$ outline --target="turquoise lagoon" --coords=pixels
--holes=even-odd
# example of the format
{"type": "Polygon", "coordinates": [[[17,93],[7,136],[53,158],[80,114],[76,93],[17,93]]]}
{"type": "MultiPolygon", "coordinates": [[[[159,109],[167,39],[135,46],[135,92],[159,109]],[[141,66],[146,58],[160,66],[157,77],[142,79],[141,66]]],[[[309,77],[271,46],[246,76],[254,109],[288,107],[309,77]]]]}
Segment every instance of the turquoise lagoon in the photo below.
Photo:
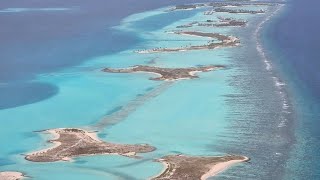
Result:
{"type": "MultiPolygon", "coordinates": [[[[207,7],[189,11],[168,11],[168,7],[132,15],[124,19],[120,25],[113,28],[126,33],[135,34],[142,42],[130,49],[114,54],[93,58],[80,65],[53,73],[39,75],[36,81],[54,84],[59,88],[58,94],[48,99],[36,103],[0,111],[0,118],[8,120],[1,127],[0,169],[21,171],[34,178],[47,180],[68,179],[145,179],[161,172],[163,165],[152,160],[169,154],[210,155],[241,154],[252,158],[252,164],[240,164],[221,174],[217,178],[231,178],[262,179],[268,176],[275,167],[280,165],[280,161],[274,160],[285,156],[282,151],[287,141],[282,129],[260,134],[257,129],[263,127],[267,130],[275,129],[265,124],[271,123],[270,119],[276,119],[274,125],[284,117],[279,111],[282,107],[281,94],[274,82],[273,74],[267,71],[261,57],[256,49],[256,39],[254,33],[258,24],[271,14],[276,7],[263,7],[269,11],[265,14],[253,15],[248,14],[236,15],[225,13],[218,13],[208,16],[203,14],[207,7]],[[62,127],[70,127],[91,129],[98,128],[98,136],[105,141],[120,143],[147,143],[158,148],[153,153],[141,154],[142,159],[134,159],[118,156],[92,156],[76,158],[73,162],[35,163],[24,160],[23,154],[50,146],[45,142],[50,136],[33,131],[62,127]],[[210,38],[186,36],[168,33],[177,30],[176,26],[187,24],[194,21],[216,20],[218,16],[249,20],[248,26],[243,28],[235,27],[212,28],[195,26],[187,29],[189,31],[213,32],[240,37],[242,43],[240,47],[170,53],[138,54],[133,51],[161,47],[175,47],[206,44],[210,38]],[[225,69],[199,74],[200,78],[173,82],[151,81],[152,74],[143,73],[125,74],[109,74],[101,71],[104,67],[122,68],[141,64],[163,67],[188,67],[202,65],[225,65],[225,69]],[[284,143],[277,142],[265,143],[268,138],[283,139],[284,143]],[[270,102],[260,102],[272,97],[270,102]],[[255,152],[254,148],[265,152],[255,152]],[[127,112],[115,114],[130,109],[127,112]],[[269,157],[273,161],[266,161],[269,157]]],[[[247,7],[252,10],[257,7],[247,7]]],[[[276,173],[282,173],[281,168],[276,173]]]]}

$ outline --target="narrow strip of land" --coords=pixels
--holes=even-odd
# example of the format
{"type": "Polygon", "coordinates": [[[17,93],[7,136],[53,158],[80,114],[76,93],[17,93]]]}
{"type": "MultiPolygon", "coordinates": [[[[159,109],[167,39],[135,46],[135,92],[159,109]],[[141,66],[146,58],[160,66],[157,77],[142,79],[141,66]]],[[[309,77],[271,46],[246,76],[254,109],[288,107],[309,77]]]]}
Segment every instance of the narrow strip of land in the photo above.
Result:
{"type": "Polygon", "coordinates": [[[261,10],[253,10],[239,9],[235,9],[221,8],[217,8],[213,10],[216,12],[225,12],[235,14],[261,14],[265,13],[265,10],[259,9],[261,10]]]}
{"type": "Polygon", "coordinates": [[[228,36],[217,33],[210,33],[191,31],[193,32],[180,32],[174,32],[174,33],[184,35],[190,35],[206,37],[213,38],[217,38],[218,41],[221,41],[219,42],[210,42],[209,40],[208,44],[200,45],[195,45],[182,47],[172,48],[156,48],[143,50],[139,50],[135,51],[136,53],[145,54],[152,53],[171,52],[191,51],[192,50],[208,50],[225,47],[232,47],[240,45],[240,40],[237,38],[232,36],[228,36]]]}
{"type": "Polygon", "coordinates": [[[153,80],[159,80],[170,81],[184,79],[189,79],[198,78],[198,76],[194,73],[201,72],[205,72],[212,71],[219,68],[221,68],[224,66],[212,66],[214,65],[196,67],[182,68],[166,68],[148,66],[138,65],[133,67],[127,68],[123,68],[117,69],[107,68],[103,69],[104,72],[113,73],[128,73],[141,72],[154,73],[160,76],[159,77],[151,78],[149,79],[153,80]]]}
{"type": "Polygon", "coordinates": [[[203,37],[214,38],[218,40],[220,42],[213,42],[209,41],[208,44],[200,45],[195,45],[182,47],[172,48],[157,48],[142,50],[140,50],[134,51],[141,54],[153,53],[168,52],[177,52],[195,50],[210,50],[218,48],[227,47],[232,47],[240,45],[240,40],[236,37],[224,35],[217,33],[211,33],[192,31],[178,31],[173,33],[176,33],[174,34],[188,35],[199,36],[203,37]]]}

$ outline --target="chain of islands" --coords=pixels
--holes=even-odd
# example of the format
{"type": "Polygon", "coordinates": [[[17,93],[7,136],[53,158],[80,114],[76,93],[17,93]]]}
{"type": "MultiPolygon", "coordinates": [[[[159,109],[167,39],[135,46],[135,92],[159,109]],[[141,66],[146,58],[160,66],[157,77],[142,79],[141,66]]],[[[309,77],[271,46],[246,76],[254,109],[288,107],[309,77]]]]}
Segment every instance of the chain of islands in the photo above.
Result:
{"type": "MultiPolygon", "coordinates": [[[[173,11],[181,11],[205,8],[203,13],[208,19],[199,20],[186,24],[181,24],[171,31],[165,33],[171,33],[182,36],[189,36],[209,39],[206,44],[177,47],[156,47],[149,49],[136,50],[132,53],[144,54],[153,53],[182,53],[186,51],[207,50],[214,50],[218,48],[235,48],[241,45],[241,40],[237,37],[232,35],[213,32],[209,32],[193,31],[189,29],[195,26],[200,27],[214,27],[211,29],[228,27],[237,28],[243,28],[248,24],[248,20],[239,19],[227,17],[223,17],[223,13],[242,14],[248,14],[254,16],[265,13],[267,9],[251,10],[245,9],[246,6],[251,6],[260,7],[278,5],[275,3],[262,3],[250,1],[238,2],[231,2],[204,3],[202,4],[178,5],[167,9],[168,12],[173,11]],[[219,13],[217,20],[212,20],[209,16],[219,13]],[[213,7],[209,11],[208,7],[213,7]]],[[[130,158],[144,158],[138,154],[152,152],[158,149],[145,141],[140,144],[122,144],[114,142],[105,142],[99,139],[96,134],[100,132],[86,130],[80,127],[78,128],[62,128],[39,131],[41,133],[49,133],[55,137],[47,142],[54,144],[53,146],[45,149],[29,153],[25,155],[25,159],[36,163],[40,163],[60,161],[67,161],[72,163],[72,159],[80,156],[107,155],[118,155],[130,158]]],[[[168,154],[168,155],[154,159],[155,163],[162,163],[164,167],[164,171],[150,178],[154,180],[167,180],[171,179],[184,180],[206,179],[215,175],[235,164],[249,161],[249,157],[241,155],[209,156],[193,156],[185,154],[168,154]]],[[[187,80],[194,80],[202,77],[197,75],[199,73],[212,71],[225,68],[223,65],[201,65],[194,67],[171,68],[156,66],[149,66],[142,64],[137,64],[136,66],[120,68],[105,68],[101,70],[105,73],[134,73],[139,72],[156,74],[159,77],[152,77],[151,80],[164,81],[173,81],[182,79],[187,80]]],[[[22,179],[26,177],[22,172],[8,171],[0,172],[0,180],[9,180],[22,179]]]]}

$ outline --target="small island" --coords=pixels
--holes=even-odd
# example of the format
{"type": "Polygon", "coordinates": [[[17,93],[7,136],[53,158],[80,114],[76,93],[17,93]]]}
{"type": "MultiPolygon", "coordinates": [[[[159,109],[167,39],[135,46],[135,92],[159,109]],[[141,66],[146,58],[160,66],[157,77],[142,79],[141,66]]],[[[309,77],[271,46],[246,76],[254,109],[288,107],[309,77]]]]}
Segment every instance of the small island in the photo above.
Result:
{"type": "Polygon", "coordinates": [[[210,33],[206,32],[190,31],[178,31],[174,32],[175,34],[186,35],[187,35],[203,37],[213,38],[219,40],[219,41],[227,43],[228,42],[234,42],[238,40],[238,38],[231,36],[224,35],[219,33],[210,33]]]}
{"type": "Polygon", "coordinates": [[[234,19],[230,18],[217,17],[219,18],[219,22],[218,23],[213,21],[214,20],[207,20],[207,21],[202,23],[198,23],[198,26],[213,27],[242,27],[246,26],[247,22],[248,21],[234,19]]]}
{"type": "Polygon", "coordinates": [[[183,25],[176,26],[176,28],[189,28],[194,26],[192,25],[199,24],[197,23],[199,22],[196,21],[183,25]]]}
{"type": "Polygon", "coordinates": [[[183,25],[176,26],[176,28],[189,28],[194,26],[194,25],[206,27],[242,27],[246,26],[247,22],[248,21],[243,20],[239,20],[230,18],[224,18],[220,16],[219,15],[219,20],[218,22],[213,20],[208,19],[208,20],[200,22],[193,22],[183,25]]]}
{"type": "Polygon", "coordinates": [[[206,5],[204,4],[180,4],[182,5],[177,5],[169,10],[169,11],[182,10],[191,10],[195,9],[199,7],[203,7],[206,5]]]}
{"type": "Polygon", "coordinates": [[[261,14],[265,13],[265,11],[261,9],[259,10],[251,10],[239,9],[235,9],[221,8],[217,8],[216,7],[215,12],[224,12],[238,14],[261,14]]]}
{"type": "Polygon", "coordinates": [[[130,157],[137,157],[135,153],[145,153],[150,152],[155,150],[156,148],[146,144],[140,145],[118,144],[106,142],[101,141],[97,138],[95,133],[89,132],[81,129],[69,128],[63,128],[59,129],[44,130],[47,132],[55,136],[56,139],[48,141],[55,144],[55,146],[47,149],[42,150],[26,155],[25,159],[30,161],[37,162],[45,162],[64,161],[68,161],[75,157],[89,155],[115,154],[130,157]]]}
{"type": "Polygon", "coordinates": [[[181,47],[175,48],[156,48],[144,50],[138,50],[134,52],[144,54],[151,53],[170,52],[177,52],[195,50],[210,50],[218,48],[227,47],[232,47],[240,45],[240,40],[236,37],[224,35],[217,33],[209,33],[193,31],[178,31],[173,33],[176,33],[174,34],[187,35],[196,36],[212,38],[216,39],[221,42],[209,41],[208,40],[208,44],[202,45],[194,45],[181,47]]]}
{"type": "Polygon", "coordinates": [[[155,78],[149,78],[152,80],[159,80],[170,81],[184,79],[191,79],[198,78],[198,76],[194,73],[201,72],[205,72],[212,71],[219,68],[221,68],[224,66],[212,66],[214,65],[196,67],[184,68],[166,68],[147,66],[139,65],[134,67],[118,69],[107,68],[103,69],[104,72],[115,73],[128,73],[141,72],[154,73],[160,76],[155,78]]]}
{"type": "Polygon", "coordinates": [[[206,5],[209,5],[207,6],[220,7],[235,7],[242,6],[242,5],[241,3],[231,2],[212,2],[206,5]]]}
{"type": "Polygon", "coordinates": [[[23,173],[14,171],[3,171],[5,172],[0,172],[0,179],[3,180],[20,180],[24,178],[24,177],[23,173]]]}
{"type": "Polygon", "coordinates": [[[175,8],[176,10],[180,10],[195,9],[197,6],[195,4],[192,4],[188,5],[176,5],[175,8]]]}
{"type": "Polygon", "coordinates": [[[275,4],[276,3],[271,2],[267,2],[251,1],[239,1],[237,2],[212,2],[207,4],[207,6],[218,7],[233,7],[250,6],[271,6],[275,4]]]}
{"type": "Polygon", "coordinates": [[[194,180],[198,179],[205,180],[217,174],[231,166],[237,163],[249,161],[249,158],[244,156],[230,155],[218,157],[209,157],[178,155],[169,155],[155,161],[164,163],[165,168],[163,172],[157,176],[150,179],[155,180],[169,180],[173,179],[178,180],[194,180]]]}

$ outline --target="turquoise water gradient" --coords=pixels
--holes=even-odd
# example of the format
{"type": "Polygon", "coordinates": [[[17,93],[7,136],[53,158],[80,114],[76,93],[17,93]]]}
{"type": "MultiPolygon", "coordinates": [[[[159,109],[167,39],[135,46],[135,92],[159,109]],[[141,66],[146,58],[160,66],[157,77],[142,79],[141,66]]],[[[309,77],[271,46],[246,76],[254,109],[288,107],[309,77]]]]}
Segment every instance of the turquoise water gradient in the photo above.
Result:
{"type": "MultiPolygon", "coordinates": [[[[114,54],[96,57],[78,66],[66,69],[54,73],[38,75],[36,82],[48,82],[60,88],[58,94],[48,99],[36,103],[0,111],[0,119],[7,119],[6,123],[0,126],[0,138],[2,146],[0,150],[0,171],[11,170],[21,171],[36,179],[46,180],[67,179],[145,179],[161,172],[162,165],[153,161],[161,156],[180,153],[194,155],[223,155],[229,153],[237,153],[245,156],[249,151],[230,150],[236,143],[245,144],[245,138],[231,145],[230,143],[237,140],[238,135],[229,130],[234,127],[235,119],[230,118],[235,112],[235,103],[230,102],[231,95],[237,95],[243,93],[244,89],[239,88],[235,82],[236,77],[251,75],[252,70],[250,66],[242,67],[237,67],[242,58],[252,60],[246,41],[240,48],[224,48],[213,50],[192,51],[176,53],[136,54],[135,50],[159,47],[178,47],[190,44],[196,45],[208,43],[208,38],[186,36],[166,33],[176,29],[176,26],[186,24],[194,21],[217,20],[217,16],[242,18],[249,21],[248,27],[244,28],[226,27],[222,28],[204,27],[195,26],[186,30],[191,31],[213,32],[236,36],[241,39],[250,37],[249,30],[256,28],[250,21],[257,22],[269,15],[235,15],[224,13],[217,13],[211,16],[206,16],[202,13],[209,8],[202,8],[191,11],[184,11],[168,12],[168,7],[137,14],[125,18],[120,25],[114,28],[124,33],[133,34],[142,40],[133,48],[114,54]],[[118,156],[92,156],[75,158],[73,162],[35,163],[24,160],[23,154],[50,146],[46,142],[48,135],[34,132],[38,130],[69,127],[90,128],[98,124],[101,120],[131,105],[134,110],[121,118],[118,122],[110,126],[100,128],[98,136],[105,141],[120,143],[147,143],[158,148],[153,152],[141,155],[143,159],[134,159],[118,156]],[[155,75],[143,73],[125,74],[111,74],[100,71],[106,67],[121,68],[139,64],[144,64],[163,67],[186,67],[202,65],[223,65],[227,68],[205,73],[199,73],[200,79],[184,80],[171,83],[165,82],[148,80],[155,75]],[[131,103],[140,98],[145,97],[143,103],[131,103]],[[154,97],[149,95],[155,91],[154,97]]],[[[256,98],[254,93],[247,93],[248,98],[256,98]]],[[[257,107],[251,106],[250,112],[255,112],[257,107]]],[[[263,61],[257,61],[256,68],[261,65],[263,61]]],[[[259,122],[257,117],[248,120],[259,122]]],[[[272,85],[272,96],[275,90],[272,85]]],[[[280,103],[275,100],[274,104],[280,103]]],[[[248,165],[237,165],[243,167],[248,165]]],[[[251,137],[255,137],[254,132],[251,137]]]]}

